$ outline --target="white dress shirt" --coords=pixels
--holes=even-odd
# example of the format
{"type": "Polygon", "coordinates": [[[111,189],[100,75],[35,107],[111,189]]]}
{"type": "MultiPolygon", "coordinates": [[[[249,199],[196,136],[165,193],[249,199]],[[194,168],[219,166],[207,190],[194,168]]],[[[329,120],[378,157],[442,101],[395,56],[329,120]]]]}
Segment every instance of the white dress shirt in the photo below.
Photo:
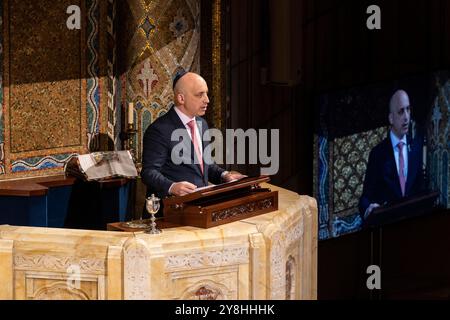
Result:
{"type": "MultiPolygon", "coordinates": [[[[188,132],[189,136],[192,140],[191,134],[191,130],[188,124],[191,120],[192,120],[196,121],[195,117],[191,118],[190,118],[181,111],[177,108],[179,107],[174,106],[175,110],[188,132]]],[[[203,156],[203,152],[202,141],[197,122],[195,122],[195,131],[197,138],[199,149],[200,154],[203,156]]]]}
{"type": "MultiPolygon", "coordinates": [[[[190,138],[192,139],[191,134],[191,130],[188,124],[191,120],[192,120],[196,121],[195,117],[191,118],[186,115],[181,111],[180,111],[178,107],[174,106],[174,109],[179,117],[183,124],[186,128],[190,138]]],[[[197,122],[195,122],[195,132],[197,137],[197,141],[198,143],[201,155],[203,158],[203,150],[202,141],[200,133],[197,122]]],[[[171,194],[172,188],[175,183],[174,184],[173,182],[168,191],[169,194],[171,194]]],[[[228,175],[228,171],[224,171],[221,175],[222,179],[227,173],[228,175]]]]}

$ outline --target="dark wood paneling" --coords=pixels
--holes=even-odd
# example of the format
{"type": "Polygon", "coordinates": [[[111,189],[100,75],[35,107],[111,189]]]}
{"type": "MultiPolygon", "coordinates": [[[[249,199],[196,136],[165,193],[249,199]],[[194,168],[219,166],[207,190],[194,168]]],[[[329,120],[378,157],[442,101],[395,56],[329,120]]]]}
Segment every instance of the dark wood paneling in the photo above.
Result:
{"type": "MultiPolygon", "coordinates": [[[[301,189],[307,194],[311,186],[304,184],[303,188],[299,188],[298,167],[302,165],[297,156],[298,150],[310,145],[310,141],[301,140],[301,144],[299,147],[299,129],[303,124],[298,122],[298,101],[294,98],[299,90],[298,86],[284,87],[279,87],[269,84],[262,84],[261,72],[267,71],[267,81],[270,81],[270,56],[269,37],[270,33],[269,8],[269,0],[230,1],[231,9],[231,68],[230,72],[231,76],[231,128],[241,128],[245,130],[249,128],[262,129],[280,129],[280,169],[277,175],[272,177],[272,182],[281,185],[287,186],[297,191],[301,189]]],[[[259,165],[232,166],[233,168],[249,174],[259,174],[259,165]]],[[[297,32],[303,33],[303,29],[297,32]]],[[[309,161],[305,160],[303,165],[309,161]]]]}
{"type": "Polygon", "coordinates": [[[19,180],[9,181],[0,181],[0,196],[18,196],[25,197],[38,196],[47,195],[49,187],[54,187],[69,186],[74,184],[76,179],[72,177],[67,177],[64,175],[55,175],[57,176],[52,176],[35,178],[31,178],[19,180]]]}

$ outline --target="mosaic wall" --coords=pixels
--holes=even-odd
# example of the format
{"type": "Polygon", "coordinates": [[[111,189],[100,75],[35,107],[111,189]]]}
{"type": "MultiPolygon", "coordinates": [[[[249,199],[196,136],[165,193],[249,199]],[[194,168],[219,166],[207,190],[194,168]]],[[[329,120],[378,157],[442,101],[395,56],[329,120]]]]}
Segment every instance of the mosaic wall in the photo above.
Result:
{"type": "Polygon", "coordinates": [[[433,103],[429,118],[428,135],[427,145],[429,149],[427,160],[427,165],[430,175],[430,188],[442,191],[438,202],[445,207],[450,208],[449,197],[450,186],[449,173],[449,155],[450,143],[449,139],[450,115],[450,78],[448,72],[442,72],[436,74],[434,78],[434,84],[437,93],[433,103]]]}
{"type": "Polygon", "coordinates": [[[134,141],[137,146],[137,161],[140,162],[143,134],[151,122],[166,112],[172,106],[172,79],[180,68],[200,73],[200,22],[202,18],[208,20],[201,30],[207,30],[202,55],[212,61],[204,63],[212,98],[218,97],[212,115],[213,125],[221,127],[223,110],[220,105],[224,101],[223,52],[220,24],[223,15],[221,1],[181,0],[162,1],[136,0],[121,1],[111,0],[63,0],[55,2],[50,0],[5,0],[0,3],[0,67],[0,179],[13,179],[23,177],[52,175],[62,173],[66,162],[75,155],[92,151],[123,148],[123,133],[126,123],[128,102],[134,102],[134,122],[137,128],[137,134],[134,141]],[[65,11],[69,5],[78,5],[81,10],[81,29],[70,30],[65,26],[68,15],[65,11]],[[118,50],[126,53],[118,56],[118,50]]]}
{"type": "Polygon", "coordinates": [[[130,41],[126,43],[127,47],[121,49],[125,52],[126,66],[125,71],[121,76],[121,95],[122,109],[126,110],[128,102],[134,102],[134,121],[137,131],[136,141],[137,149],[136,157],[139,163],[141,158],[143,134],[151,122],[166,112],[173,104],[172,79],[181,68],[196,72],[200,72],[200,0],[174,0],[170,1],[162,0],[153,1],[145,0],[129,0],[123,11],[129,14],[122,19],[128,20],[127,25],[130,41]]]}
{"type": "Polygon", "coordinates": [[[0,100],[0,177],[4,177],[6,172],[5,167],[5,159],[4,144],[5,140],[4,127],[4,110],[3,77],[4,72],[3,69],[3,63],[4,52],[3,47],[4,47],[3,24],[3,14],[4,10],[3,8],[4,4],[3,1],[0,1],[0,48],[0,100]]]}
{"type": "MultiPolygon", "coordinates": [[[[100,148],[100,133],[114,134],[113,130],[107,130],[109,119],[114,120],[107,111],[108,100],[102,97],[114,96],[114,91],[107,88],[108,84],[101,75],[106,73],[106,66],[114,62],[114,57],[107,59],[106,37],[102,33],[106,28],[106,21],[113,21],[112,12],[107,5],[114,4],[114,0],[60,0],[56,2],[51,0],[7,0],[1,2],[0,13],[2,28],[0,57],[1,75],[0,97],[1,101],[0,118],[0,179],[12,179],[20,177],[50,175],[62,173],[66,162],[75,155],[100,148]],[[70,5],[78,5],[81,10],[81,29],[70,30],[65,24],[69,15],[65,12],[70,5]]],[[[110,104],[114,113],[114,104],[110,104]]]]}

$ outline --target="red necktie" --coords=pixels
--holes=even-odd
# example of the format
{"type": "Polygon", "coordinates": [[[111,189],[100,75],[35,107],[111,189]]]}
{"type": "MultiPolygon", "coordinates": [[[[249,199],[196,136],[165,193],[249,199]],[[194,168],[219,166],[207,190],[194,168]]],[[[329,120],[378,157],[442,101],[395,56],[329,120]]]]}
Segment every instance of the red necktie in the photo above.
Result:
{"type": "Polygon", "coordinates": [[[405,193],[405,186],[406,178],[404,174],[404,164],[403,149],[404,143],[400,141],[397,145],[399,152],[399,178],[402,194],[404,197],[405,193]]]}
{"type": "Polygon", "coordinates": [[[203,174],[203,163],[202,156],[199,149],[199,146],[196,133],[195,134],[195,129],[196,123],[195,125],[195,120],[192,120],[187,123],[188,127],[189,126],[191,134],[191,138],[193,143],[194,149],[198,159],[202,174],[203,174]]]}

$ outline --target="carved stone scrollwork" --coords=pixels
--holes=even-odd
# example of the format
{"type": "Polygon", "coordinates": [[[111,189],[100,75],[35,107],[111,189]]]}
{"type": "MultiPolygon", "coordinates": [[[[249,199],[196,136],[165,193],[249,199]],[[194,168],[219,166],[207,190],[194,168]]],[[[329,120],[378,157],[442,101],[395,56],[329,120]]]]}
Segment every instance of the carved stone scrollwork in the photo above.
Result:
{"type": "Polygon", "coordinates": [[[233,217],[250,213],[256,210],[260,210],[267,209],[273,207],[274,203],[273,198],[264,199],[233,207],[224,210],[218,211],[212,213],[212,221],[214,222],[224,220],[233,217]]]}
{"type": "Polygon", "coordinates": [[[280,300],[284,298],[283,295],[283,289],[285,286],[285,278],[283,274],[283,255],[285,248],[282,233],[278,232],[273,235],[272,239],[271,258],[271,299],[276,299],[280,300]]]}
{"type": "Polygon", "coordinates": [[[88,273],[105,273],[105,262],[103,259],[93,258],[83,258],[62,256],[42,255],[32,255],[16,254],[14,257],[14,264],[16,269],[27,269],[51,271],[57,271],[66,272],[69,267],[76,265],[80,267],[81,271],[88,273]]]}
{"type": "Polygon", "coordinates": [[[165,266],[167,270],[180,269],[189,269],[201,267],[230,265],[237,264],[248,263],[249,257],[248,248],[230,248],[218,251],[212,251],[194,252],[186,254],[170,255],[166,257],[165,266]]]}

